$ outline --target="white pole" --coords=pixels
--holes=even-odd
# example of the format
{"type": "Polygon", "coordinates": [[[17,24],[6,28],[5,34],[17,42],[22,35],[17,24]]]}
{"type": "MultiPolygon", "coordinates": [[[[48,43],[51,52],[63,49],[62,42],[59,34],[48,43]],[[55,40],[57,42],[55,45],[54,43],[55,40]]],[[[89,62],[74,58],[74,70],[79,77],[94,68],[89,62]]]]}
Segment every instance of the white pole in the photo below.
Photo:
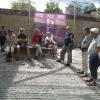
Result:
{"type": "Polygon", "coordinates": [[[28,45],[30,42],[30,23],[31,25],[30,18],[30,9],[31,11],[30,6],[30,2],[31,4],[30,0],[28,2],[29,7],[28,5],[28,25],[29,29],[28,38],[28,45]]]}
{"type": "Polygon", "coordinates": [[[74,9],[73,20],[73,33],[75,33],[75,30],[76,26],[75,28],[76,20],[76,8],[74,4],[74,9]]]}
{"type": "Polygon", "coordinates": [[[29,13],[29,19],[28,17],[29,21],[28,24],[29,22],[29,27],[30,25],[30,9],[31,11],[30,6],[30,2],[31,4],[30,0],[29,1],[28,11],[29,13]]]}
{"type": "Polygon", "coordinates": [[[76,31],[76,8],[78,8],[78,4],[77,0],[76,1],[76,3],[74,0],[74,8],[73,21],[73,33],[77,32],[76,31]]]}

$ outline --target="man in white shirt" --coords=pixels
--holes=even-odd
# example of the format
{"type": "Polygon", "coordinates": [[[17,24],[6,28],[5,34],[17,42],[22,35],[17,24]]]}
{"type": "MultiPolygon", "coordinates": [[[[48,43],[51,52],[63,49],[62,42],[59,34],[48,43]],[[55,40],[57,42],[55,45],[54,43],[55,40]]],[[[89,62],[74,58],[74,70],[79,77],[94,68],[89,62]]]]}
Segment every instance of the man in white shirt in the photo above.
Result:
{"type": "Polygon", "coordinates": [[[92,42],[90,44],[88,49],[89,63],[89,70],[90,68],[91,78],[89,80],[85,80],[85,81],[90,83],[86,83],[90,86],[95,86],[96,84],[97,74],[97,70],[100,65],[100,38],[99,29],[97,28],[92,28],[90,29],[91,35],[93,38],[92,42]]]}
{"type": "Polygon", "coordinates": [[[55,45],[56,43],[53,39],[53,35],[49,32],[47,32],[47,35],[45,39],[45,44],[49,46],[50,45],[54,43],[55,45]]]}
{"type": "Polygon", "coordinates": [[[45,45],[46,47],[50,47],[54,49],[54,53],[57,53],[57,44],[54,40],[53,38],[53,34],[52,34],[49,32],[47,32],[47,35],[45,39],[45,45]]]}

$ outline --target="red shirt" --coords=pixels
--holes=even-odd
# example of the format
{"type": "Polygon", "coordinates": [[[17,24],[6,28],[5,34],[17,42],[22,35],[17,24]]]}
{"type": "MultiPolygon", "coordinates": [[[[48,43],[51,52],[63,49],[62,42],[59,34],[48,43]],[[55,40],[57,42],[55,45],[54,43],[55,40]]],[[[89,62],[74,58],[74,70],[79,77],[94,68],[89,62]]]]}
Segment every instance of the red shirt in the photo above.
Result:
{"type": "Polygon", "coordinates": [[[42,38],[41,35],[36,34],[32,36],[32,44],[39,44],[40,43],[42,38]]]}

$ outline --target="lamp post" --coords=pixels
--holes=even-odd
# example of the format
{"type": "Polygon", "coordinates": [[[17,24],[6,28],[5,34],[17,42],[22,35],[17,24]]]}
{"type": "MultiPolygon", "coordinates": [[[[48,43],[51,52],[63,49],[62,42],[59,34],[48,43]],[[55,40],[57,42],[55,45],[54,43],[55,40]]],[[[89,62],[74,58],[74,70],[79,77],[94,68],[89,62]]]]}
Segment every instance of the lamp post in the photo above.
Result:
{"type": "Polygon", "coordinates": [[[76,29],[76,13],[77,1],[77,0],[76,1],[76,2],[72,2],[74,3],[74,7],[73,18],[73,33],[75,33],[76,29]]]}
{"type": "Polygon", "coordinates": [[[28,1],[28,27],[29,31],[28,38],[28,45],[30,42],[30,23],[31,25],[30,19],[31,15],[30,17],[31,13],[30,12],[31,10],[30,5],[31,1],[29,0],[28,1]]]}
{"type": "Polygon", "coordinates": [[[76,8],[74,4],[74,9],[73,20],[73,33],[75,33],[76,26],[75,28],[76,21],[76,8]]]}
{"type": "Polygon", "coordinates": [[[31,11],[30,6],[31,1],[29,0],[28,3],[29,3],[28,10],[28,23],[30,27],[30,9],[31,11]]]}

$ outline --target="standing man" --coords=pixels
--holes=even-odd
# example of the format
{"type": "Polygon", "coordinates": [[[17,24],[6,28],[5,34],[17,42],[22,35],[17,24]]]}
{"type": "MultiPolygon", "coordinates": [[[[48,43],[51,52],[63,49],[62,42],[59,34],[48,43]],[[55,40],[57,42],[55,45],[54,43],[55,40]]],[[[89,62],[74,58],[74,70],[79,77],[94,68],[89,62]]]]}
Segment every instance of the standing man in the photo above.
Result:
{"type": "Polygon", "coordinates": [[[67,52],[68,57],[67,64],[64,65],[69,66],[70,66],[70,65],[72,62],[72,51],[74,44],[73,40],[74,36],[72,32],[71,34],[70,28],[71,27],[67,26],[65,28],[66,33],[65,34],[64,45],[60,53],[60,58],[56,61],[59,62],[64,62],[64,60],[66,52],[67,52]]]}
{"type": "Polygon", "coordinates": [[[92,28],[90,29],[91,35],[93,38],[92,42],[90,44],[88,49],[89,63],[89,67],[91,75],[90,79],[89,80],[85,80],[85,81],[90,83],[86,83],[90,86],[95,86],[96,84],[97,74],[97,70],[100,65],[100,39],[99,28],[92,28]]]}
{"type": "Polygon", "coordinates": [[[90,34],[90,28],[89,27],[83,28],[83,34],[85,35],[83,40],[81,44],[82,56],[82,70],[76,73],[83,74],[80,76],[84,77],[87,77],[88,63],[88,58],[87,60],[88,56],[88,55],[87,51],[90,44],[92,40],[92,38],[90,34]]]}
{"type": "Polygon", "coordinates": [[[3,26],[1,27],[0,36],[0,43],[1,51],[4,51],[5,41],[6,43],[6,38],[7,32],[6,34],[5,27],[3,26]]]}

